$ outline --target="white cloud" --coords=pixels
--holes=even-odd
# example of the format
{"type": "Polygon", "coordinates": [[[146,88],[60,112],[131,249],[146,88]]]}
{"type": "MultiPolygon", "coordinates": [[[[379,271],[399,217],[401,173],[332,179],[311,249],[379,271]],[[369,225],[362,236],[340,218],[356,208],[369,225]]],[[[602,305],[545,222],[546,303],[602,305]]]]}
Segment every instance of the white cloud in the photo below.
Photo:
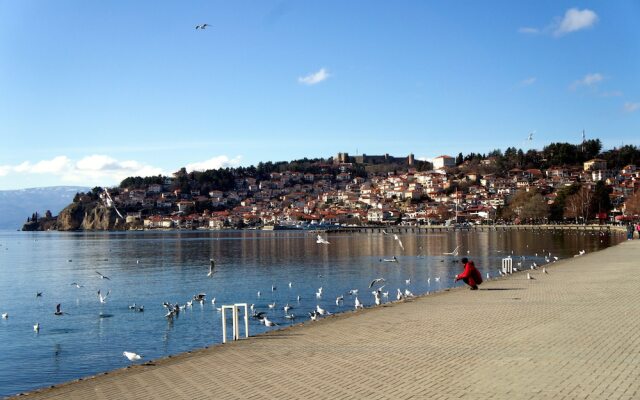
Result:
{"type": "Polygon", "coordinates": [[[582,10],[578,10],[577,8],[571,8],[565,12],[564,17],[557,24],[553,32],[554,36],[561,36],[566,34],[584,29],[591,28],[598,20],[598,16],[594,11],[586,9],[582,10]]]}
{"type": "Polygon", "coordinates": [[[225,155],[220,155],[204,161],[195,163],[187,164],[185,168],[186,168],[187,172],[198,171],[203,171],[211,169],[216,169],[230,167],[235,167],[240,166],[241,156],[237,156],[232,159],[225,155]]]}
{"type": "Polygon", "coordinates": [[[299,83],[307,85],[314,85],[319,83],[327,79],[331,76],[325,68],[321,68],[319,71],[315,72],[303,77],[299,77],[298,80],[299,83]]]}
{"type": "Polygon", "coordinates": [[[530,77],[521,81],[520,84],[522,86],[529,86],[535,83],[537,79],[536,77],[530,77]]]}
{"type": "Polygon", "coordinates": [[[636,102],[637,103],[627,102],[626,102],[623,107],[624,111],[628,113],[630,113],[640,110],[640,103],[636,102]]]}
{"type": "Polygon", "coordinates": [[[593,86],[599,83],[605,79],[605,78],[602,74],[598,73],[592,73],[584,76],[583,78],[572,83],[571,88],[575,89],[581,86],[593,86]]]}
{"type": "Polygon", "coordinates": [[[29,160],[13,166],[9,165],[0,166],[0,176],[7,176],[11,174],[26,176],[27,175],[48,175],[66,182],[73,182],[85,185],[113,185],[130,176],[150,176],[164,173],[161,169],[135,161],[120,161],[105,155],[90,155],[75,162],[66,156],[57,156],[50,160],[42,160],[32,164],[29,160]]]}
{"type": "Polygon", "coordinates": [[[570,33],[585,29],[591,28],[598,22],[599,18],[597,14],[593,11],[588,9],[580,10],[576,8],[571,8],[566,11],[564,17],[555,17],[551,23],[543,28],[529,27],[522,27],[518,29],[518,32],[522,34],[533,35],[541,34],[552,35],[556,37],[560,37],[570,33]]]}
{"type": "Polygon", "coordinates": [[[520,33],[533,35],[541,33],[539,32],[541,31],[537,28],[529,27],[522,27],[518,29],[519,34],[520,33]]]}

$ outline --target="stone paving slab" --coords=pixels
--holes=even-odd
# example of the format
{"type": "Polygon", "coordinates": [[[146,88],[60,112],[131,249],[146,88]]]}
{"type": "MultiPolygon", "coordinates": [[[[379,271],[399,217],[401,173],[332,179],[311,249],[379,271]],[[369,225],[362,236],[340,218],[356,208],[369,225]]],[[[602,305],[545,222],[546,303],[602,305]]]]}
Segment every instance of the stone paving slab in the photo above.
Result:
{"type": "Polygon", "coordinates": [[[141,365],[31,393],[27,397],[37,399],[339,399],[640,399],[640,241],[630,241],[606,250],[551,264],[546,275],[540,270],[530,271],[535,280],[526,280],[526,272],[485,282],[478,291],[456,289],[422,297],[406,302],[344,314],[231,343],[156,361],[151,365],[141,365]]]}

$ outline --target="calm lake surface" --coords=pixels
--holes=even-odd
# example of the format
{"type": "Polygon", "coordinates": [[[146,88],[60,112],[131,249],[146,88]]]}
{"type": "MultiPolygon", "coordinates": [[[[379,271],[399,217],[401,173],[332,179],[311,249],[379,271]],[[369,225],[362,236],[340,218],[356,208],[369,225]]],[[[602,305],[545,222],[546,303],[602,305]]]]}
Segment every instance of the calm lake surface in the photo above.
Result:
{"type": "MultiPolygon", "coordinates": [[[[215,309],[223,304],[254,303],[257,311],[266,311],[269,319],[283,326],[291,324],[284,316],[283,306],[288,303],[297,317],[293,323],[309,321],[308,313],[318,305],[334,314],[353,309],[354,297],[344,293],[358,288],[360,301],[370,307],[374,301],[369,284],[375,278],[384,277],[390,300],[394,300],[397,289],[408,289],[416,295],[454,287],[453,276],[463,270],[458,260],[463,255],[472,258],[484,275],[496,276],[502,258],[512,254],[514,266],[520,261],[525,269],[533,263],[544,264],[544,254],[562,258],[572,257],[581,250],[591,252],[619,243],[625,235],[574,232],[540,233],[525,231],[460,232],[399,235],[405,249],[401,250],[393,236],[380,233],[328,234],[329,245],[316,244],[316,233],[299,231],[225,231],[205,232],[155,231],[114,233],[0,232],[0,313],[8,313],[8,319],[0,319],[0,396],[6,396],[126,366],[130,363],[121,353],[128,351],[139,353],[147,360],[221,343],[221,313],[215,309]],[[173,320],[167,319],[163,302],[184,304],[198,293],[207,293],[206,301],[185,309],[173,320]],[[207,277],[210,257],[216,260],[216,271],[212,278],[207,277]],[[112,291],[103,305],[98,299],[97,290],[112,291]],[[457,246],[461,245],[459,257],[443,255],[457,246]],[[59,302],[66,315],[54,316],[55,307],[59,302]],[[133,303],[144,306],[144,313],[128,309],[133,303]],[[344,294],[344,304],[337,307],[335,298],[344,294]],[[394,256],[398,258],[398,263],[382,262],[394,256]],[[315,294],[321,286],[324,292],[319,300],[315,294]],[[32,329],[35,323],[41,324],[39,333],[32,329]],[[96,271],[108,276],[110,280],[100,278],[96,271]],[[270,310],[267,305],[274,302],[276,307],[270,310]]],[[[250,319],[250,335],[270,330],[254,319],[250,319]]]]}

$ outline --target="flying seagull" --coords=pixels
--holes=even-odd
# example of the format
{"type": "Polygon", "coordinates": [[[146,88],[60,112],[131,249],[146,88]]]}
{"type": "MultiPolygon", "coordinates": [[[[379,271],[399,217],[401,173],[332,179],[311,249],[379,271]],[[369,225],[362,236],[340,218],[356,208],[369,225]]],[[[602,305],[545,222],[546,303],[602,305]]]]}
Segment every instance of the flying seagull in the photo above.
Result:
{"type": "Polygon", "coordinates": [[[110,278],[104,275],[97,271],[95,271],[100,277],[101,279],[105,279],[110,280],[110,278]]]}
{"type": "Polygon", "coordinates": [[[404,247],[402,242],[396,233],[395,235],[394,233],[394,240],[396,240],[403,251],[404,251],[404,247]]]}
{"type": "Polygon", "coordinates": [[[106,303],[106,299],[109,295],[110,294],[110,290],[103,296],[100,289],[99,289],[97,293],[100,303],[106,303]]]}
{"type": "Polygon", "coordinates": [[[458,246],[451,252],[445,252],[442,254],[449,255],[458,256],[459,250],[459,248],[462,246],[458,246]]]}
{"type": "Polygon", "coordinates": [[[321,244],[330,244],[330,242],[329,242],[320,235],[317,235],[317,239],[316,243],[321,244]]]}
{"type": "Polygon", "coordinates": [[[369,288],[371,288],[375,285],[379,283],[385,282],[385,279],[383,278],[376,278],[370,283],[369,288]]]}
{"type": "Polygon", "coordinates": [[[61,305],[59,302],[56,306],[56,312],[55,310],[54,315],[58,316],[63,315],[68,313],[66,313],[61,311],[61,305]]]}
{"type": "Polygon", "coordinates": [[[200,29],[203,30],[212,25],[205,23],[204,24],[198,25],[197,24],[195,28],[196,30],[200,29]]]}
{"type": "Polygon", "coordinates": [[[143,357],[133,352],[130,352],[124,351],[123,354],[129,361],[136,361],[141,359],[143,357]]]}

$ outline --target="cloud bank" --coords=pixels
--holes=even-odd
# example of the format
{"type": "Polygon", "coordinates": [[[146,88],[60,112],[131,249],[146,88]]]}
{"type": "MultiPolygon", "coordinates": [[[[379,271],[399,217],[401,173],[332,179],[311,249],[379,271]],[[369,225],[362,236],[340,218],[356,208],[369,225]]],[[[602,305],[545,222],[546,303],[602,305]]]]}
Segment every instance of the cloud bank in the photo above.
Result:
{"type": "Polygon", "coordinates": [[[58,156],[48,160],[42,160],[34,163],[27,161],[17,165],[0,165],[0,178],[13,175],[22,176],[37,175],[50,176],[63,182],[87,185],[113,185],[130,176],[149,176],[163,174],[165,172],[160,168],[145,164],[132,160],[121,161],[105,155],[91,155],[75,161],[66,156],[58,156]]]}
{"type": "Polygon", "coordinates": [[[232,159],[225,155],[220,155],[204,161],[195,163],[187,164],[185,168],[186,168],[187,172],[198,171],[203,171],[211,169],[216,169],[230,167],[239,167],[242,157],[238,156],[232,159]]]}

